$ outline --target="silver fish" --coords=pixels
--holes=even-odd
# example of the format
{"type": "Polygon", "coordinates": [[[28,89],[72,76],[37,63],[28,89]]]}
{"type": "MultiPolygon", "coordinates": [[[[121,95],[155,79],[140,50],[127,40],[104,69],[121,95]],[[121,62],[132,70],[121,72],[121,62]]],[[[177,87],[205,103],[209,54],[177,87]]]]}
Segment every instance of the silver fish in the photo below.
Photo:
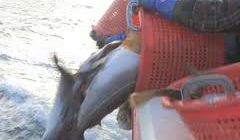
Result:
{"type": "Polygon", "coordinates": [[[66,69],[59,65],[58,60],[56,56],[54,56],[54,61],[58,70],[61,74],[61,77],[58,90],[50,117],[47,129],[42,139],[45,140],[77,140],[84,139],[82,133],[79,133],[77,125],[78,112],[84,99],[84,93],[94,76],[101,67],[105,62],[105,56],[109,53],[115,49],[122,43],[117,42],[108,45],[94,54],[81,65],[79,70],[74,76],[66,70],[66,69]]]}
{"type": "Polygon", "coordinates": [[[80,108],[78,116],[78,128],[79,134],[83,134],[85,130],[99,124],[103,117],[110,113],[126,101],[131,93],[134,91],[138,71],[139,63],[139,55],[123,47],[119,47],[113,51],[108,55],[107,54],[107,59],[106,63],[105,63],[94,77],[87,90],[86,91],[86,96],[80,108]]]}

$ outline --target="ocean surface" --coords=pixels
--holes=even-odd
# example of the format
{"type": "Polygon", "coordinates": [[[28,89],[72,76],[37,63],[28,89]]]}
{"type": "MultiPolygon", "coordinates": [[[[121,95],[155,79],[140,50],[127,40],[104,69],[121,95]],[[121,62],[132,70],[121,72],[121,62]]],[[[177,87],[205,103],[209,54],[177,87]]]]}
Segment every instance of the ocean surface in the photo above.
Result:
{"type": "MultiPolygon", "coordinates": [[[[89,34],[92,25],[96,23],[112,1],[108,0],[99,1],[93,0],[0,0],[0,107],[0,140],[40,140],[45,130],[46,125],[48,122],[48,118],[53,102],[55,96],[59,78],[59,74],[54,67],[52,60],[52,54],[56,53],[62,61],[74,74],[79,66],[90,54],[96,50],[95,42],[90,39],[89,34]]],[[[86,131],[85,136],[86,140],[127,140],[131,139],[131,132],[122,130],[118,126],[116,120],[116,111],[104,118],[102,122],[102,127],[95,127],[86,131]]]]}

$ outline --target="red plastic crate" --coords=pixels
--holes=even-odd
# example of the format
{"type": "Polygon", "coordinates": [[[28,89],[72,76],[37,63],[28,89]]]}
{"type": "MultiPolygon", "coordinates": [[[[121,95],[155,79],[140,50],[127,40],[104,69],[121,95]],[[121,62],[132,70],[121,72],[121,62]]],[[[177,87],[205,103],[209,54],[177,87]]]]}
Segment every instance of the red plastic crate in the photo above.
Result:
{"type": "Polygon", "coordinates": [[[116,34],[120,32],[124,32],[127,31],[126,14],[126,9],[128,1],[129,0],[114,0],[112,4],[110,6],[106,11],[105,13],[100,19],[94,27],[93,25],[93,31],[94,31],[98,34],[102,36],[104,36],[116,34]]]}
{"type": "MultiPolygon", "coordinates": [[[[180,114],[187,125],[191,131],[196,140],[239,140],[240,138],[240,97],[239,99],[240,93],[235,91],[236,96],[231,95],[211,102],[202,99],[192,100],[185,100],[181,101],[171,100],[169,98],[165,97],[162,98],[162,103],[166,106],[175,108],[180,114]]],[[[234,85],[236,91],[240,91],[240,63],[234,64],[218,68],[211,71],[211,73],[224,75],[231,79],[234,85]]],[[[205,94],[222,93],[223,87],[219,86],[209,86],[202,90],[205,94]]],[[[169,86],[170,88],[179,89],[192,77],[186,77],[173,83],[169,86]]]]}
{"type": "Polygon", "coordinates": [[[150,89],[162,88],[168,86],[172,82],[185,76],[188,75],[187,66],[191,65],[199,70],[203,70],[220,66],[224,64],[224,50],[225,52],[224,43],[224,34],[220,33],[198,33],[194,32],[188,28],[174,22],[168,20],[163,17],[141,9],[140,12],[141,34],[141,58],[139,74],[138,75],[137,86],[136,90],[139,91],[150,89]]]}
{"type": "MultiPolygon", "coordinates": [[[[188,75],[187,66],[191,65],[195,67],[200,70],[204,70],[224,65],[225,52],[224,41],[224,34],[220,33],[197,33],[183,26],[172,21],[170,21],[160,16],[144,10],[140,8],[139,12],[141,29],[140,31],[141,37],[141,43],[140,50],[141,48],[140,61],[140,67],[138,75],[136,87],[135,91],[139,92],[150,89],[159,89],[167,86],[174,81],[188,75]]],[[[138,125],[136,120],[138,116],[134,113],[133,130],[133,140],[139,140],[139,136],[138,125]]]]}

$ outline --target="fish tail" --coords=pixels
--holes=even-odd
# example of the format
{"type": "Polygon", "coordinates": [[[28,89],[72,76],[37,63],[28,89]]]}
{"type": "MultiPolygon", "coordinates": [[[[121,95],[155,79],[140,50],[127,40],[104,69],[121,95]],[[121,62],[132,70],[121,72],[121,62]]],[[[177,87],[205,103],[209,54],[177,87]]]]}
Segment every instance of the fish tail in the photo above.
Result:
{"type": "Polygon", "coordinates": [[[59,65],[59,60],[56,54],[53,55],[53,60],[58,70],[64,78],[68,79],[69,80],[73,80],[74,79],[72,74],[67,70],[65,70],[67,69],[59,65]]]}

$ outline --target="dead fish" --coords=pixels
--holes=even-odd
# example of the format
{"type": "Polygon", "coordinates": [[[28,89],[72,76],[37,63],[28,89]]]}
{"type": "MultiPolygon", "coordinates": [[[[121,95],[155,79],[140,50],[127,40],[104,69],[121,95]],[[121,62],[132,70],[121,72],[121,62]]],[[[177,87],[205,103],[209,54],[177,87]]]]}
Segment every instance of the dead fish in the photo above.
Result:
{"type": "Polygon", "coordinates": [[[111,52],[106,56],[106,62],[97,73],[94,77],[92,81],[87,89],[85,94],[85,98],[80,108],[78,116],[78,129],[79,133],[84,133],[85,130],[99,124],[103,117],[110,113],[125,102],[126,102],[131,93],[133,93],[135,87],[138,70],[139,62],[139,54],[134,51],[138,51],[134,45],[138,45],[137,41],[135,40],[134,33],[129,33],[127,38],[122,45],[111,52]],[[130,38],[130,42],[128,43],[125,41],[129,41],[130,38]],[[129,44],[130,47],[126,46],[129,44]]]}
{"type": "Polygon", "coordinates": [[[134,91],[137,75],[139,59],[139,55],[135,53],[121,47],[116,49],[112,53],[108,55],[107,61],[98,72],[94,77],[87,90],[86,91],[86,96],[83,102],[79,111],[78,120],[78,127],[83,133],[86,129],[96,125],[101,121],[103,117],[110,113],[126,101],[131,93],[134,91]]]}
{"type": "Polygon", "coordinates": [[[78,112],[82,103],[84,99],[84,93],[89,84],[96,73],[105,61],[104,57],[110,52],[119,46],[120,42],[113,43],[106,46],[94,54],[81,65],[79,70],[74,76],[63,67],[58,64],[58,58],[54,55],[54,61],[58,70],[61,74],[61,77],[59,85],[58,90],[52,110],[50,116],[49,122],[45,133],[42,139],[45,140],[79,140],[83,139],[82,133],[79,133],[77,125],[78,112]]]}
{"type": "Polygon", "coordinates": [[[117,43],[113,43],[107,46],[90,56],[80,67],[79,71],[74,75],[70,74],[68,71],[58,64],[58,59],[55,58],[56,65],[61,74],[61,78],[58,91],[50,118],[49,124],[42,140],[84,140],[84,130],[100,123],[103,117],[107,115],[126,101],[128,97],[133,91],[135,87],[137,71],[138,69],[139,58],[138,54],[134,52],[132,48],[121,45],[121,41],[117,43]]]}

